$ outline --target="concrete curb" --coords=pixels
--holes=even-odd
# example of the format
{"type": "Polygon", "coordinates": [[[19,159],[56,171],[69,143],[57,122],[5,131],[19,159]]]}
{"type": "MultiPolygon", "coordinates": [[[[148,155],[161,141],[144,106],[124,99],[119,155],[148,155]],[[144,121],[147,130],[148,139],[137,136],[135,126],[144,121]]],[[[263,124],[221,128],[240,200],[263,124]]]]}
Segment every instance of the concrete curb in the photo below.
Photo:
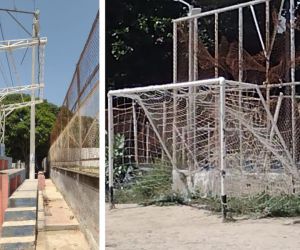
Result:
{"type": "Polygon", "coordinates": [[[38,196],[38,217],[37,215],[38,221],[38,231],[45,231],[45,219],[44,204],[43,195],[43,191],[40,190],[38,196]]]}

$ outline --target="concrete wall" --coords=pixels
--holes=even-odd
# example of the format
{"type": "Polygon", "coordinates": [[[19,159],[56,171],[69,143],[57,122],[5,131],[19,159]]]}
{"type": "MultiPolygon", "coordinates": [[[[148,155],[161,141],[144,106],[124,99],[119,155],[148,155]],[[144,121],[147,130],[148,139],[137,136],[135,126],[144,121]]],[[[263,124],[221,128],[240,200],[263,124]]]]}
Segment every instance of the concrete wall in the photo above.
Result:
{"type": "Polygon", "coordinates": [[[93,249],[99,249],[99,178],[97,177],[87,175],[58,168],[52,166],[51,168],[50,177],[64,197],[67,202],[70,206],[79,221],[80,226],[90,244],[93,249]]]}
{"type": "MultiPolygon", "coordinates": [[[[255,195],[264,192],[266,192],[271,195],[294,194],[292,193],[300,194],[300,183],[293,183],[292,175],[288,175],[284,173],[277,172],[261,173],[241,171],[234,169],[227,169],[226,171],[225,184],[226,195],[241,197],[255,195]]],[[[203,196],[219,196],[220,194],[221,186],[220,173],[218,169],[208,169],[206,170],[201,170],[190,173],[186,170],[173,170],[172,174],[173,180],[173,190],[181,194],[185,197],[187,197],[192,193],[197,193],[203,196]]]]}
{"type": "MultiPolygon", "coordinates": [[[[9,198],[20,185],[24,182],[25,178],[25,169],[6,169],[4,170],[0,170],[0,226],[2,225],[4,217],[4,213],[6,209],[8,206],[8,200],[9,198]]],[[[2,165],[7,167],[7,164],[2,165]]]]}

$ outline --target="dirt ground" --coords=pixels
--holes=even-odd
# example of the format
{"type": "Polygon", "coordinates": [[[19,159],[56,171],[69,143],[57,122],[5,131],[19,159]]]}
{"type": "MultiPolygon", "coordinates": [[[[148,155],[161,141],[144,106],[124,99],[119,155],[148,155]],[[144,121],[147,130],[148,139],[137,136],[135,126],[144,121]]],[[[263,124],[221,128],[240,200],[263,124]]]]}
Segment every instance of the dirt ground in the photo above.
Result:
{"type": "Polygon", "coordinates": [[[86,240],[81,232],[77,230],[65,230],[61,231],[51,231],[39,232],[37,240],[37,243],[36,250],[89,250],[90,248],[86,241],[86,240]]]}
{"type": "Polygon", "coordinates": [[[106,249],[111,250],[158,250],[162,249],[166,250],[170,249],[175,250],[187,249],[200,250],[212,249],[216,250],[223,249],[237,250],[246,249],[278,249],[282,250],[293,249],[293,250],[300,249],[300,224],[294,223],[299,221],[300,218],[285,218],[250,220],[238,220],[237,222],[223,223],[220,217],[211,214],[210,212],[186,206],[179,206],[159,207],[155,206],[143,207],[135,205],[117,205],[115,210],[106,209],[106,249]]]}

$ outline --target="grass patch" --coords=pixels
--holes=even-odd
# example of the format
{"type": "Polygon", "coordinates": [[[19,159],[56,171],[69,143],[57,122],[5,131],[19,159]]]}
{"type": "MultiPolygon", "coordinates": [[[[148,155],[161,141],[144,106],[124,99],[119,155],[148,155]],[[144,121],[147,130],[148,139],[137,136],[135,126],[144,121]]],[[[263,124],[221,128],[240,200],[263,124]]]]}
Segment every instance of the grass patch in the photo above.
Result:
{"type": "MultiPolygon", "coordinates": [[[[176,205],[180,204],[197,206],[217,213],[221,213],[221,203],[219,197],[210,197],[204,198],[196,193],[187,201],[180,194],[172,192],[172,169],[162,164],[153,164],[153,167],[146,171],[139,170],[135,172],[131,181],[118,189],[115,189],[115,203],[136,203],[142,205],[154,205],[163,206],[176,205]]],[[[267,217],[287,217],[300,216],[300,196],[296,195],[291,195],[271,196],[265,193],[261,193],[250,197],[228,197],[228,212],[231,214],[236,216],[245,215],[256,218],[267,217]]]]}
{"type": "MultiPolygon", "coordinates": [[[[300,215],[300,197],[296,195],[271,196],[267,194],[263,193],[248,198],[234,197],[228,197],[228,210],[231,214],[238,215],[249,215],[255,217],[292,217],[300,215]]],[[[193,197],[191,204],[199,204],[206,205],[207,209],[216,212],[221,212],[221,208],[220,199],[216,197],[203,198],[197,197],[193,197]]]]}

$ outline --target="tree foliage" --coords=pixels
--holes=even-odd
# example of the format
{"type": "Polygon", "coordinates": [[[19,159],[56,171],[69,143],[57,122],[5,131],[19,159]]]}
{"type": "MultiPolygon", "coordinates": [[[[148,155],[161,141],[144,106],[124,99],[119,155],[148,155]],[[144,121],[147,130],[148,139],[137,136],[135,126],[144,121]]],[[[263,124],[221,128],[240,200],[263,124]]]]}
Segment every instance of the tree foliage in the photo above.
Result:
{"type": "MultiPolygon", "coordinates": [[[[5,135],[6,155],[11,157],[15,160],[25,161],[27,164],[29,160],[30,142],[30,107],[14,110],[6,119],[5,129],[5,135]]],[[[45,101],[41,104],[36,105],[36,161],[39,166],[43,158],[46,157],[50,146],[50,134],[56,118],[59,108],[55,105],[45,101]]],[[[16,95],[11,95],[5,99],[5,103],[13,103],[21,101],[22,96],[18,94],[16,95]]],[[[23,96],[25,101],[31,98],[27,95],[23,96]]]]}
{"type": "MultiPolygon", "coordinates": [[[[112,0],[107,3],[106,18],[106,55],[107,83],[106,90],[128,87],[143,86],[156,83],[157,84],[172,82],[172,19],[186,15],[187,11],[187,6],[173,0],[112,0]]],[[[251,54],[255,54],[262,51],[249,7],[244,9],[244,41],[252,41],[244,44],[246,50],[251,54]]],[[[230,42],[237,37],[238,14],[236,10],[221,14],[219,31],[221,36],[225,36],[230,42]]],[[[202,11],[206,11],[245,2],[249,2],[249,0],[186,0],[195,7],[201,7],[202,11]]],[[[205,21],[200,25],[204,28],[202,40],[204,40],[205,45],[209,47],[210,40],[205,37],[213,37],[214,31],[213,25],[208,25],[205,21]]],[[[264,4],[255,6],[256,13],[262,34],[265,33],[264,4]]],[[[278,9],[280,4],[279,0],[271,1],[271,9],[278,9]]],[[[283,15],[288,18],[288,0],[283,9],[283,15]]],[[[299,1],[295,1],[297,7],[296,14],[298,13],[299,1]]]]}
{"type": "Polygon", "coordinates": [[[172,78],[172,24],[171,20],[182,15],[186,12],[180,4],[170,0],[128,0],[124,1],[112,0],[107,4],[106,17],[107,15],[106,24],[107,39],[106,43],[107,77],[107,90],[111,89],[122,88],[128,86],[141,86],[152,83],[164,83],[169,82],[172,78]]]}

